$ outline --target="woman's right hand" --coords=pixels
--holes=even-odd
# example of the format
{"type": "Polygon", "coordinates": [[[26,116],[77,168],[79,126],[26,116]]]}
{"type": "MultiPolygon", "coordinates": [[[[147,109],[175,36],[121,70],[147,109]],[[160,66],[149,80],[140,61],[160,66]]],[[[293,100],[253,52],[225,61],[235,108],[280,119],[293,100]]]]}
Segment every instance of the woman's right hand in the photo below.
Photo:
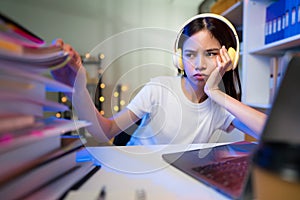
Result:
{"type": "Polygon", "coordinates": [[[53,45],[60,47],[66,52],[69,54],[70,60],[65,66],[51,71],[53,78],[59,81],[72,87],[74,86],[74,84],[78,70],[82,67],[82,63],[81,58],[78,52],[73,49],[71,45],[64,43],[65,42],[61,39],[56,39],[53,43],[53,45]]]}

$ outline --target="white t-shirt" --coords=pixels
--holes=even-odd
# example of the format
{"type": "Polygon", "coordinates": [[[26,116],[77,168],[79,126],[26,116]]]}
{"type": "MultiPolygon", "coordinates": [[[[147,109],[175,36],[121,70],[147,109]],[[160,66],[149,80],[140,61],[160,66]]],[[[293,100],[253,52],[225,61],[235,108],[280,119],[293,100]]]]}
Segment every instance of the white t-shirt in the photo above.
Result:
{"type": "Polygon", "coordinates": [[[209,98],[201,103],[194,103],[187,99],[182,90],[181,85],[181,77],[162,76],[162,77],[153,78],[150,82],[146,84],[127,106],[131,111],[141,118],[143,118],[141,124],[134,133],[127,145],[176,144],[180,144],[203,143],[208,142],[214,132],[219,129],[226,130],[234,118],[227,110],[217,104],[209,98]]]}

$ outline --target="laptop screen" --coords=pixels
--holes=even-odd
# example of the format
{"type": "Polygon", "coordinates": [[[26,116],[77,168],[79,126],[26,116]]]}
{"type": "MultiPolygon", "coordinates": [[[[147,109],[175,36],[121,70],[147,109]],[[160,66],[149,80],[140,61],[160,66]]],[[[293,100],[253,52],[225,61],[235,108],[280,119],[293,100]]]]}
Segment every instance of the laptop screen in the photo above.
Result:
{"type": "Polygon", "coordinates": [[[275,98],[269,117],[266,123],[265,128],[261,140],[265,141],[276,142],[295,143],[300,144],[300,92],[299,88],[300,84],[300,53],[299,55],[289,56],[284,63],[287,66],[284,66],[285,70],[284,77],[280,83],[280,87],[275,98]]]}

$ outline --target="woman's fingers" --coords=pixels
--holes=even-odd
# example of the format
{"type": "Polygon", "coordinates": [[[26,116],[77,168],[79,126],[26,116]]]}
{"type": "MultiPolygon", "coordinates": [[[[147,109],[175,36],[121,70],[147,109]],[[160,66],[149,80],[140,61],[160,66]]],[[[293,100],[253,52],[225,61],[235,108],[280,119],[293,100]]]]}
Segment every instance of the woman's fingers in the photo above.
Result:
{"type": "Polygon", "coordinates": [[[76,71],[82,66],[81,57],[79,53],[69,44],[65,43],[61,38],[56,38],[58,39],[53,40],[52,44],[54,45],[62,48],[62,50],[68,53],[70,58],[71,58],[68,64],[71,68],[72,69],[76,71]]]}
{"type": "Polygon", "coordinates": [[[70,53],[74,51],[73,50],[72,46],[68,44],[64,44],[63,47],[63,48],[65,51],[70,53]]]}
{"type": "Polygon", "coordinates": [[[60,38],[56,39],[51,43],[56,46],[62,47],[63,50],[69,53],[74,51],[73,50],[73,49],[71,45],[69,44],[64,43],[64,41],[60,38]]]}
{"type": "Polygon", "coordinates": [[[218,61],[218,65],[221,69],[219,70],[222,70],[227,71],[230,67],[232,64],[232,62],[227,50],[224,45],[223,47],[222,45],[222,48],[220,50],[220,57],[219,55],[220,60],[219,61],[217,60],[218,61]]]}
{"type": "Polygon", "coordinates": [[[52,45],[59,46],[59,47],[63,47],[64,43],[62,39],[60,38],[58,38],[52,41],[52,45]]]}
{"type": "Polygon", "coordinates": [[[221,50],[223,59],[227,62],[231,60],[227,50],[224,45],[221,50]]]}

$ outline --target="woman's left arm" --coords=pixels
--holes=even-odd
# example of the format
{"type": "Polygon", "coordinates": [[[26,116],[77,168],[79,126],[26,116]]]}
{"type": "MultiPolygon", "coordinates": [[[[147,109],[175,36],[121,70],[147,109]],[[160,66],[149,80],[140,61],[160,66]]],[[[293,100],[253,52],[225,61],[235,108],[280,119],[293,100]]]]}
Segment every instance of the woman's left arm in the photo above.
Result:
{"type": "Polygon", "coordinates": [[[247,134],[253,137],[258,139],[260,136],[264,128],[265,122],[267,118],[267,115],[255,109],[248,106],[237,100],[226,94],[220,90],[213,90],[215,91],[210,91],[210,98],[223,107],[236,117],[236,118],[237,119],[233,120],[232,125],[247,134]]]}
{"type": "Polygon", "coordinates": [[[230,96],[220,90],[218,86],[227,68],[229,68],[232,63],[226,49],[224,47],[220,49],[220,54],[217,58],[217,66],[210,75],[208,79],[204,88],[206,94],[214,101],[223,107],[235,116],[239,121],[233,121],[233,125],[243,131],[247,130],[245,129],[243,130],[244,125],[251,130],[248,134],[256,138],[258,138],[262,132],[264,127],[265,122],[267,118],[267,115],[251,107],[246,105],[230,96]],[[253,135],[253,131],[255,135],[256,133],[256,137],[253,135]]]}

